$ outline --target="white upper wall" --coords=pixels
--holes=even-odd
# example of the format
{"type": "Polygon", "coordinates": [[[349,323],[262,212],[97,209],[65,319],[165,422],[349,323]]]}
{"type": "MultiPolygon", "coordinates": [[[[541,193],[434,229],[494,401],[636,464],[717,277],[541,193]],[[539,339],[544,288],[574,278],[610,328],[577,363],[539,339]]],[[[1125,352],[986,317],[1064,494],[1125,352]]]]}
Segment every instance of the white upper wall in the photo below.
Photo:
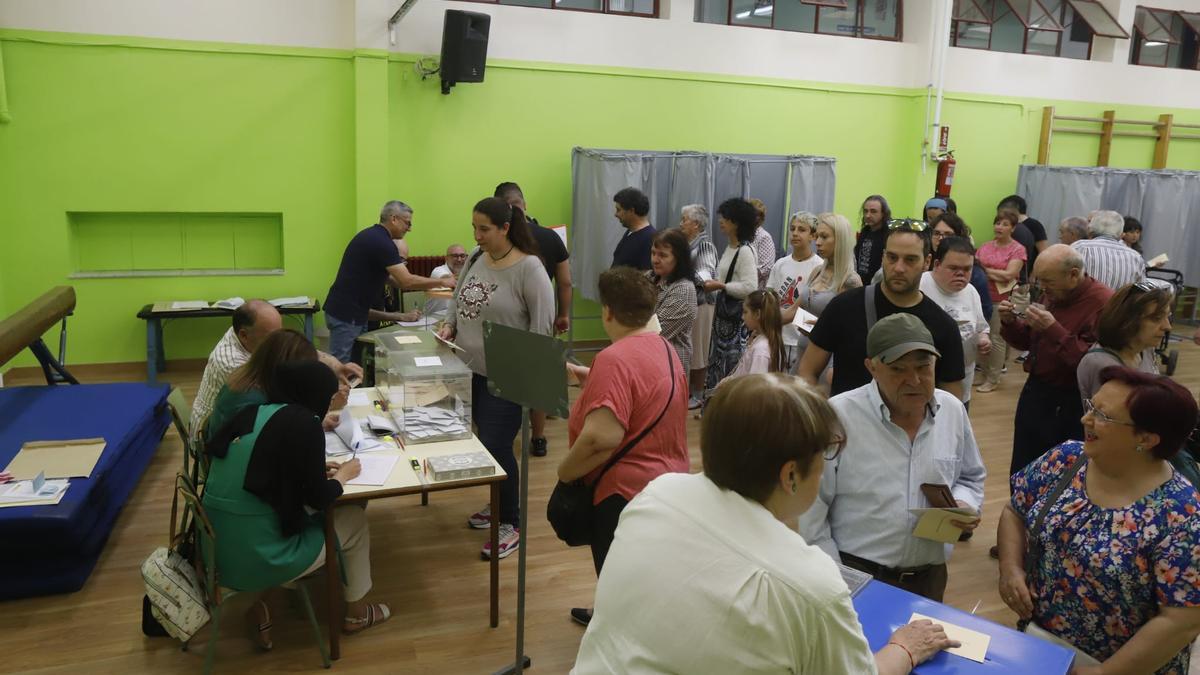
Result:
{"type": "MultiPolygon", "coordinates": [[[[294,46],[383,49],[435,55],[440,49],[443,14],[448,7],[491,14],[490,58],[704,73],[738,77],[754,77],[909,88],[930,85],[934,6],[946,0],[906,0],[902,43],[698,23],[693,21],[694,0],[660,0],[663,18],[653,19],[442,0],[420,0],[396,28],[392,45],[386,23],[402,0],[12,0],[0,0],[0,26],[55,31],[294,46]]],[[[1098,38],[1092,62],[949,47],[944,86],[949,92],[1138,104],[1166,107],[1200,108],[1200,72],[1128,65],[1129,41],[1098,38]]],[[[1200,0],[1101,0],[1128,31],[1138,2],[1164,8],[1200,11],[1200,0]]]]}

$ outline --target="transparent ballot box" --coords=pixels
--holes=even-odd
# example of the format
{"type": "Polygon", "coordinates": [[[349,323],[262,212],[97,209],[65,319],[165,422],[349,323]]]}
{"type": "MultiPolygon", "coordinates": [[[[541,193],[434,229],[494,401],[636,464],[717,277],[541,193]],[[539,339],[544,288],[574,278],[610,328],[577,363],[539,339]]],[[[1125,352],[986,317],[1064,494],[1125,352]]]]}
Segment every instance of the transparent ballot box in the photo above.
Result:
{"type": "Polygon", "coordinates": [[[471,393],[472,371],[449,350],[443,348],[435,351],[395,351],[388,354],[388,367],[383,381],[377,381],[376,385],[382,398],[387,401],[388,409],[405,443],[424,443],[469,438],[471,434],[471,393]]]}
{"type": "Polygon", "coordinates": [[[410,351],[434,352],[442,348],[431,332],[418,328],[390,326],[365,333],[357,338],[362,348],[362,364],[364,372],[364,386],[379,385],[386,382],[386,372],[388,368],[388,354],[410,351]]]}

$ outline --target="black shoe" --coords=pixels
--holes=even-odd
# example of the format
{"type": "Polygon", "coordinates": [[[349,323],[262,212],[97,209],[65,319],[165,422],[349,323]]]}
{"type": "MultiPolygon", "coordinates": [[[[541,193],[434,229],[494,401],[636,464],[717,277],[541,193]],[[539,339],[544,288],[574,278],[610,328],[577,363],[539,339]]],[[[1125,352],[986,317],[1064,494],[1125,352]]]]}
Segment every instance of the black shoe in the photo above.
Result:
{"type": "Polygon", "coordinates": [[[547,446],[547,440],[543,437],[541,438],[534,438],[531,445],[530,455],[537,457],[542,457],[546,456],[548,451],[547,446]]]}
{"type": "Polygon", "coordinates": [[[572,608],[570,611],[570,615],[572,620],[584,626],[588,626],[592,618],[592,610],[588,608],[572,608]]]}
{"type": "Polygon", "coordinates": [[[973,531],[965,531],[960,534],[958,541],[963,542],[970,540],[973,535],[973,531]]]}

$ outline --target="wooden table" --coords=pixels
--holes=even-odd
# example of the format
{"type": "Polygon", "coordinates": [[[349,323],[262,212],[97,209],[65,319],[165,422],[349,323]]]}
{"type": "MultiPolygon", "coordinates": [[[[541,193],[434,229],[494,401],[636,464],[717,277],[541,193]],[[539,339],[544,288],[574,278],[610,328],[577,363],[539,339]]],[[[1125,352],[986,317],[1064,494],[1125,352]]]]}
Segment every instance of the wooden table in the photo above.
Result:
{"type": "MultiPolygon", "coordinates": [[[[394,455],[400,457],[386,483],[380,486],[347,485],[339,503],[355,502],[409,495],[425,495],[432,492],[489,485],[490,489],[491,526],[490,539],[493,554],[490,558],[490,627],[498,627],[499,559],[498,555],[499,503],[500,485],[508,476],[474,435],[467,439],[433,443],[409,444],[402,448],[395,443],[384,441],[388,449],[363,453],[373,455],[394,455]],[[482,452],[488,455],[495,467],[495,475],[458,480],[435,481],[423,476],[424,483],[411,466],[412,458],[422,462],[430,456],[458,454],[465,452],[482,452]]],[[[340,659],[340,637],[344,617],[342,584],[337,553],[337,540],[333,524],[333,508],[326,511],[325,532],[326,567],[328,606],[328,626],[331,659],[340,659]]],[[[357,420],[365,419],[367,414],[381,414],[372,406],[350,407],[357,420]]],[[[372,388],[369,392],[373,399],[378,396],[372,388]]]]}
{"type": "MultiPolygon", "coordinates": [[[[229,319],[232,315],[232,310],[216,308],[197,310],[156,310],[154,305],[147,304],[137,314],[137,318],[147,321],[146,347],[147,351],[147,382],[155,385],[158,371],[165,370],[165,349],[163,335],[163,320],[179,319],[222,317],[229,319]]],[[[302,317],[305,337],[311,342],[313,338],[314,326],[314,315],[321,310],[319,301],[313,301],[312,305],[300,306],[286,306],[277,308],[281,315],[302,317]]]]}

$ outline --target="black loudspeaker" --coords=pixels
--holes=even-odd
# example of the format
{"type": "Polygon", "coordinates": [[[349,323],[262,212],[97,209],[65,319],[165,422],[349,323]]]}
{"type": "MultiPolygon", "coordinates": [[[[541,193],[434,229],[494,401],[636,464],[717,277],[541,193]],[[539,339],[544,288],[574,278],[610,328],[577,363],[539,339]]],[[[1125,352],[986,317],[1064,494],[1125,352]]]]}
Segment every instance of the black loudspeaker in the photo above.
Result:
{"type": "Polygon", "coordinates": [[[459,82],[483,82],[490,25],[490,16],[486,14],[457,10],[445,10],[440,67],[442,94],[448,94],[453,86],[459,82]]]}

